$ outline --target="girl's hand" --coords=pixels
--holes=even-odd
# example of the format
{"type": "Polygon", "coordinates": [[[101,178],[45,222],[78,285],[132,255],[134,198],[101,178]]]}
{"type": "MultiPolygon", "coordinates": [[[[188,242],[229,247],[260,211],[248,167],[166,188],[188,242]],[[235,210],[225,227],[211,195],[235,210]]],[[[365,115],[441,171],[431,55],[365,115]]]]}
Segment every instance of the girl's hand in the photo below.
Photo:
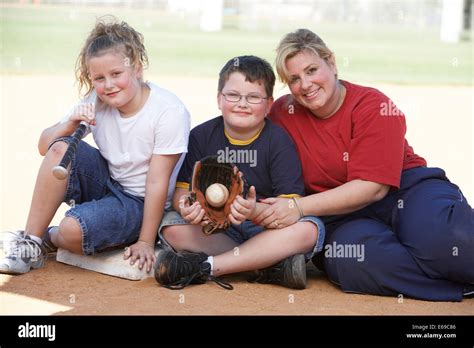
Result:
{"type": "Polygon", "coordinates": [[[95,104],[93,103],[84,103],[77,105],[74,109],[74,110],[69,119],[69,121],[73,122],[77,124],[82,121],[86,122],[91,125],[96,125],[95,114],[95,104]]]}
{"type": "Polygon", "coordinates": [[[251,186],[246,199],[239,195],[235,198],[231,206],[231,212],[228,216],[229,221],[233,224],[239,225],[243,222],[248,219],[252,219],[255,211],[256,203],[256,190],[254,186],[251,186]]]}
{"type": "Polygon", "coordinates": [[[267,198],[260,201],[262,203],[268,204],[268,207],[264,210],[257,216],[252,220],[257,224],[263,226],[268,229],[277,229],[289,226],[295,223],[300,219],[300,215],[298,210],[293,199],[281,198],[267,198]]]}
{"type": "Polygon", "coordinates": [[[146,272],[149,273],[153,267],[156,260],[156,258],[153,245],[150,244],[144,241],[139,240],[134,244],[125,248],[124,255],[124,260],[131,258],[130,263],[133,266],[138,259],[139,261],[138,268],[141,270],[145,264],[146,266],[146,272]]]}
{"type": "Polygon", "coordinates": [[[179,202],[180,213],[184,220],[192,224],[198,225],[205,226],[210,222],[204,219],[205,210],[203,209],[198,201],[195,202],[191,205],[189,205],[189,195],[184,195],[180,197],[179,202]]]}

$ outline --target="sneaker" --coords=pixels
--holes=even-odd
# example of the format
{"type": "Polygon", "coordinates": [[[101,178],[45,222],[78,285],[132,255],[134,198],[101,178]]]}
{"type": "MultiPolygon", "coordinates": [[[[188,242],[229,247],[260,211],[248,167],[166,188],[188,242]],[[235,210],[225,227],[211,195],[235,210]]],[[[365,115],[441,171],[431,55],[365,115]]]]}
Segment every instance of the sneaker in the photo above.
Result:
{"type": "Polygon", "coordinates": [[[4,231],[1,233],[0,246],[0,250],[3,250],[3,255],[1,256],[6,256],[7,252],[7,250],[9,250],[11,245],[19,238],[24,238],[25,234],[26,233],[22,230],[19,230],[15,231],[4,231]]]}
{"type": "Polygon", "coordinates": [[[49,254],[57,252],[58,249],[56,245],[53,244],[50,238],[50,234],[51,232],[55,232],[60,228],[57,226],[51,226],[46,229],[46,230],[42,239],[42,243],[41,248],[42,249],[44,254],[49,254]]]}
{"type": "Polygon", "coordinates": [[[474,284],[466,284],[463,290],[463,297],[468,298],[474,298],[474,284]]]}
{"type": "Polygon", "coordinates": [[[312,260],[313,265],[320,271],[325,272],[324,259],[324,252],[318,252],[313,256],[311,262],[312,260]]]}
{"type": "Polygon", "coordinates": [[[211,275],[211,265],[206,261],[209,256],[204,253],[194,253],[188,252],[182,253],[178,253],[159,245],[154,270],[155,280],[166,288],[177,290],[182,289],[191,284],[202,284],[209,280],[213,281],[225,289],[229,290],[233,290],[233,286],[211,275]]]}
{"type": "Polygon", "coordinates": [[[257,270],[255,278],[248,280],[251,282],[256,282],[264,284],[277,284],[294,289],[306,289],[306,263],[303,254],[296,254],[298,255],[293,255],[287,258],[275,265],[261,270],[257,270]]]}
{"type": "Polygon", "coordinates": [[[45,256],[41,249],[40,245],[38,243],[31,239],[29,235],[25,235],[23,231],[19,231],[15,232],[9,232],[11,233],[10,237],[4,238],[3,243],[3,247],[5,254],[2,260],[0,260],[0,273],[15,274],[23,274],[29,272],[32,267],[34,269],[43,267],[45,259],[45,256]]]}
{"type": "Polygon", "coordinates": [[[1,241],[3,242],[3,246],[5,246],[1,249],[6,249],[5,245],[9,243],[13,240],[14,240],[18,237],[26,235],[24,234],[26,233],[22,230],[18,230],[16,231],[4,231],[1,233],[2,235],[1,241]]]}

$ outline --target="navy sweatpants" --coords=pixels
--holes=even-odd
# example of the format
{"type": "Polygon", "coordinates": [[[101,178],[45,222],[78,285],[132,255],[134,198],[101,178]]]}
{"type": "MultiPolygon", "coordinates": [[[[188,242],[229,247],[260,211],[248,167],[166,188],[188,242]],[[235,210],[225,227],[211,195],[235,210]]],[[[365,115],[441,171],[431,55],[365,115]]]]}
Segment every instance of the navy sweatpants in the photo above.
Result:
{"type": "Polygon", "coordinates": [[[443,169],[420,167],[407,170],[402,173],[400,190],[392,191],[382,200],[351,214],[323,218],[326,225],[326,238],[324,251],[312,260],[319,268],[323,266],[330,280],[342,287],[342,291],[391,296],[401,295],[419,299],[438,301],[461,301],[464,284],[474,283],[474,212],[457,186],[448,181],[443,169]]]}

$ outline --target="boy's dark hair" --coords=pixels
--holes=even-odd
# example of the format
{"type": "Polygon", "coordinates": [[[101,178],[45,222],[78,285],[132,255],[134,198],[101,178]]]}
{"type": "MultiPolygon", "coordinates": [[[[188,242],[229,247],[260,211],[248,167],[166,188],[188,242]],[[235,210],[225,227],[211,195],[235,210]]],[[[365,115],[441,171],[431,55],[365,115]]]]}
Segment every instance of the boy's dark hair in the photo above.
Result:
{"type": "Polygon", "coordinates": [[[266,97],[272,97],[275,83],[275,75],[271,66],[265,59],[250,55],[248,56],[240,56],[230,59],[224,66],[219,73],[218,90],[219,94],[223,89],[225,84],[229,78],[230,75],[235,72],[239,72],[245,76],[246,80],[252,83],[258,81],[262,81],[267,95],[266,97]]]}

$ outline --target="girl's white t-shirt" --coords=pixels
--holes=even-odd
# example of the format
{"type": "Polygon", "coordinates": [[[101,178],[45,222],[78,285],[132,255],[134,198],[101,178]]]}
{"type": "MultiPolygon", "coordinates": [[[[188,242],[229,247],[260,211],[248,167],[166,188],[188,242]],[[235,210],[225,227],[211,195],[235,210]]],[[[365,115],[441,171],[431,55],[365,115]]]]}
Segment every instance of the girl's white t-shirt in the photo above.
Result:
{"type": "MultiPolygon", "coordinates": [[[[170,208],[177,176],[187,150],[190,127],[190,115],[186,108],[179,98],[172,93],[151,83],[147,82],[150,89],[150,93],[144,106],[139,112],[131,117],[123,118],[117,109],[101,102],[94,92],[80,103],[96,103],[96,125],[88,127],[86,135],[91,132],[101,154],[107,161],[111,177],[122,185],[125,191],[135,196],[144,197],[146,179],[152,155],[157,154],[161,155],[182,154],[171,175],[169,182],[167,202],[165,208],[170,208]]],[[[60,121],[66,123],[74,108],[60,121]]]]}

